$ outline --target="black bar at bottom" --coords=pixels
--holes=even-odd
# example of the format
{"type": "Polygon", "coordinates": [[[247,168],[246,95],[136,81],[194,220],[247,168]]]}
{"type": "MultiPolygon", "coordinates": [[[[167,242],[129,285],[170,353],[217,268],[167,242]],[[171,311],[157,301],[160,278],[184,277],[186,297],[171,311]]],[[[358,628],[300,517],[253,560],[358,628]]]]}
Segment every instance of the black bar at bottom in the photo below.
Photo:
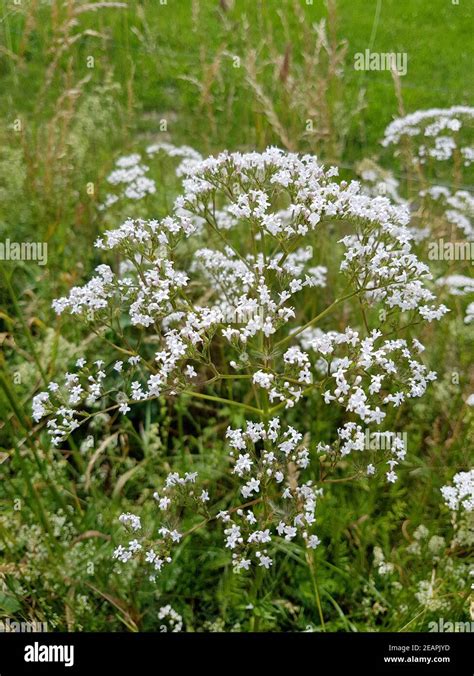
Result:
{"type": "Polygon", "coordinates": [[[283,664],[293,665],[292,672],[300,668],[310,674],[346,673],[351,675],[355,670],[367,675],[452,674],[467,676],[474,674],[473,634],[423,633],[349,633],[221,634],[189,633],[185,634],[155,633],[0,633],[0,676],[16,676],[24,674],[82,674],[99,673],[149,675],[166,672],[171,667],[195,669],[201,667],[211,674],[237,668],[244,673],[255,673],[258,668],[264,669],[267,674],[273,666],[285,670],[283,664]]]}

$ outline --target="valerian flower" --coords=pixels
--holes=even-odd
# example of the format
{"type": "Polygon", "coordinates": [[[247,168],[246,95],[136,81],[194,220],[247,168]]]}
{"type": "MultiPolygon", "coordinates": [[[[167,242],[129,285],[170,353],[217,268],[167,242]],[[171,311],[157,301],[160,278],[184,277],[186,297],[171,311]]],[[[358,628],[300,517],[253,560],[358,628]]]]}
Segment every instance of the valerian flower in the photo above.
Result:
{"type": "Polygon", "coordinates": [[[441,492],[446,505],[453,511],[460,509],[464,509],[468,512],[474,511],[474,468],[466,472],[460,472],[454,475],[452,485],[446,485],[441,488],[441,492]]]}
{"type": "Polygon", "coordinates": [[[450,159],[455,151],[459,152],[464,164],[468,166],[474,159],[474,147],[457,142],[463,127],[471,125],[474,118],[474,108],[466,106],[455,106],[445,109],[437,108],[417,111],[404,117],[395,120],[386,128],[382,146],[400,145],[404,137],[417,145],[415,160],[422,165],[431,159],[438,161],[445,161],[450,159]]]}
{"type": "MultiPolygon", "coordinates": [[[[327,454],[333,469],[346,456],[361,456],[357,475],[365,480],[375,474],[377,463],[386,462],[386,481],[394,482],[407,450],[404,441],[394,435],[386,457],[365,457],[365,433],[360,423],[374,426],[381,435],[393,435],[384,426],[388,411],[423,395],[436,374],[422,362],[423,345],[418,339],[392,336],[399,329],[439,320],[447,311],[430,289],[431,271],[413,252],[409,212],[404,204],[394,204],[386,197],[364,194],[358,182],[337,181],[337,167],[324,168],[313,155],[300,156],[269,147],[264,153],[224,153],[204,160],[186,149],[174,154],[185,159],[180,166],[183,188],[170,215],[160,220],[127,219],[119,228],[105,231],[95,246],[118,265],[100,264],[91,280],[52,304],[58,315],[70,314],[101,336],[107,335],[107,362],[82,359],[70,373],[33,399],[33,414],[37,423],[46,417],[53,444],[61,445],[70,433],[105,409],[130,415],[134,405],[159,397],[194,396],[245,411],[245,426],[226,432],[231,451],[230,474],[235,478],[235,492],[228,505],[215,507],[207,487],[195,488],[196,474],[169,473],[163,488],[155,493],[158,527],[116,548],[115,557],[119,562],[142,559],[155,576],[171,559],[184,536],[174,507],[181,499],[189,502],[206,523],[215,518],[223,523],[224,548],[230,549],[234,570],[269,569],[274,563],[275,543],[299,542],[305,549],[317,548],[316,505],[323,492],[312,471],[311,461],[327,454]],[[341,422],[332,432],[331,439],[309,447],[303,435],[276,415],[316,393],[321,411],[328,405],[339,410],[341,422]]],[[[124,176],[140,173],[140,158],[123,158],[113,181],[121,185],[124,176]]],[[[162,146],[148,149],[148,154],[173,150],[162,146]]],[[[123,516],[124,525],[134,528],[130,515],[123,516]]]]}
{"type": "Polygon", "coordinates": [[[330,313],[355,297],[366,307],[384,307],[394,320],[404,313],[416,313],[427,321],[439,320],[448,309],[434,304],[435,297],[425,284],[431,277],[428,268],[412,253],[407,211],[381,197],[372,198],[361,193],[358,183],[335,183],[336,168],[324,169],[313,156],[301,157],[272,148],[263,153],[227,153],[192,164],[184,180],[184,194],[176,199],[174,214],[159,221],[127,220],[119,229],[107,231],[96,243],[101,250],[115,252],[129,262],[125,270],[114,272],[107,264],[99,265],[92,280],[52,304],[59,315],[68,312],[97,327],[113,327],[118,316],[127,315],[130,326],[154,336],[155,354],[127,348],[128,360],[118,359],[110,370],[100,369],[95,373],[85,363],[55,391],[37,395],[34,405],[35,420],[56,411],[48,430],[57,444],[78,424],[75,410],[116,392],[117,409],[127,415],[131,404],[168,393],[173,395],[196,385],[199,365],[214,370],[213,383],[231,375],[237,368],[241,380],[248,379],[261,403],[260,389],[265,391],[270,405],[292,407],[309,391],[335,380],[335,389],[326,389],[325,401],[334,401],[360,416],[363,421],[379,423],[386,417],[381,405],[398,405],[407,398],[421,395],[435,375],[414,359],[409,344],[403,340],[385,340],[380,323],[365,337],[350,327],[337,335],[314,326],[328,323],[330,313]],[[303,301],[306,291],[325,287],[328,265],[314,265],[314,247],[306,241],[324,237],[340,223],[353,232],[339,239],[339,264],[329,261],[339,278],[334,298],[316,317],[306,320],[303,301]],[[212,343],[223,342],[229,359],[220,371],[208,361],[212,343]],[[215,216],[217,205],[228,208],[236,220],[222,230],[215,216]],[[249,346],[254,351],[258,344],[260,355],[251,363],[247,362],[249,346]],[[401,388],[396,392],[387,390],[394,377],[401,388]],[[237,248],[232,232],[238,231],[241,242],[237,248]],[[198,246],[204,239],[214,246],[198,246]],[[216,249],[216,236],[223,246],[216,249]]]}

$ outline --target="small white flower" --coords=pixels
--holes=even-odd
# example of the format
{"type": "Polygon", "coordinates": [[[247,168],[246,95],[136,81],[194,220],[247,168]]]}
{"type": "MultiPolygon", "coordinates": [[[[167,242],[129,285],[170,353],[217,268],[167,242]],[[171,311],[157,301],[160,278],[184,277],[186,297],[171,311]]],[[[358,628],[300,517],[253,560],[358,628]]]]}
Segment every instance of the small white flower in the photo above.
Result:
{"type": "Polygon", "coordinates": [[[125,402],[124,401],[121,405],[120,403],[119,409],[120,413],[124,414],[124,415],[129,411],[131,410],[130,406],[125,402]]]}

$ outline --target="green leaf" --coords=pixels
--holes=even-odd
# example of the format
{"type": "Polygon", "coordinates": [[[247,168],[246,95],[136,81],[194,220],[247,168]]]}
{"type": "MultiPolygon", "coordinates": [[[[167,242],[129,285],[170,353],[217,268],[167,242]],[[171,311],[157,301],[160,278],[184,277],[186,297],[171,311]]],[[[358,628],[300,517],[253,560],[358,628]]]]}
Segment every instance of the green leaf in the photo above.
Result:
{"type": "Polygon", "coordinates": [[[10,595],[0,591],[0,611],[5,611],[8,615],[13,614],[17,612],[21,609],[21,605],[16,598],[10,595]]]}

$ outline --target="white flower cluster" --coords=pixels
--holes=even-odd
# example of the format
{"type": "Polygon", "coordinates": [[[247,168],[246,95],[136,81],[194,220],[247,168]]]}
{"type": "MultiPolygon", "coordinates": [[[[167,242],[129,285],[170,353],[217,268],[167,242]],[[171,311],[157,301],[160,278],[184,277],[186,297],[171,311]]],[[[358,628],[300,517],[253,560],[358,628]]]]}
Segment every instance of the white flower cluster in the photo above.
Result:
{"type": "MultiPolygon", "coordinates": [[[[118,158],[112,171],[107,177],[107,183],[117,190],[106,194],[104,202],[99,206],[99,210],[103,211],[124,200],[129,200],[136,202],[156,193],[157,189],[155,180],[146,175],[150,172],[150,166],[144,163],[142,157],[138,152],[118,158]]],[[[149,159],[158,153],[163,153],[171,157],[177,157],[182,160],[176,170],[177,175],[182,176],[195,164],[202,161],[202,156],[195,150],[187,146],[178,147],[166,142],[159,142],[149,145],[146,149],[146,153],[149,159]]]]}
{"type": "Polygon", "coordinates": [[[402,311],[416,310],[426,320],[440,319],[448,310],[442,305],[435,307],[427,304],[436,298],[433,293],[424,286],[424,281],[431,279],[429,267],[420,261],[411,250],[410,241],[413,237],[407,228],[390,225],[376,227],[374,234],[368,233],[364,239],[357,235],[348,235],[341,240],[347,249],[340,269],[351,275],[352,279],[358,280],[368,299],[373,303],[384,303],[389,309],[398,308],[402,311]]]}
{"type": "Polygon", "coordinates": [[[391,199],[394,203],[402,205],[407,205],[407,200],[400,195],[400,191],[399,181],[394,177],[392,172],[383,168],[373,161],[366,159],[361,162],[356,168],[361,180],[362,190],[364,193],[372,197],[385,196],[391,199]]]}
{"type": "Polygon", "coordinates": [[[440,278],[436,280],[436,285],[446,287],[450,294],[458,296],[462,296],[467,294],[474,293],[474,278],[465,276],[466,275],[455,274],[440,278]]]}
{"type": "MultiPolygon", "coordinates": [[[[127,546],[119,545],[114,551],[113,558],[123,563],[126,563],[132,559],[135,553],[141,550],[142,546],[135,537],[134,539],[129,541],[127,546]]],[[[142,527],[140,517],[131,513],[124,513],[120,515],[119,520],[123,525],[133,533],[141,531],[142,527]]]]}
{"type": "Polygon", "coordinates": [[[154,180],[146,176],[150,168],[141,162],[141,157],[137,152],[128,156],[121,157],[116,161],[114,169],[107,178],[108,183],[112,186],[119,188],[119,194],[113,193],[108,193],[103,204],[100,207],[101,210],[108,208],[120,200],[124,198],[136,201],[142,199],[147,195],[156,193],[156,185],[154,180]]]}
{"type": "MultiPolygon", "coordinates": [[[[134,402],[183,393],[247,410],[264,422],[247,422],[244,429],[228,430],[234,474],[237,480],[239,504],[220,511],[227,549],[232,550],[234,569],[271,568],[276,542],[297,540],[312,549],[320,543],[314,529],[316,503],[322,489],[302,477],[309,472],[311,455],[300,433],[274,416],[281,408],[290,408],[310,393],[318,391],[326,404],[341,406],[342,421],[331,445],[318,444],[315,452],[331,454],[332,468],[353,451],[366,450],[364,431],[356,421],[377,426],[385,422],[387,407],[398,407],[411,398],[422,396],[435,376],[417,357],[425,349],[417,339],[388,338],[400,326],[441,319],[448,308],[434,305],[435,295],[425,286],[432,279],[428,269],[413,252],[407,207],[393,204],[386,197],[365,195],[358,183],[336,182],[337,168],[324,169],[312,155],[300,156],[271,147],[262,153],[225,153],[204,160],[186,148],[178,150],[159,144],[148,149],[149,155],[162,151],[182,158],[183,194],[176,199],[172,215],[160,220],[129,219],[97,240],[96,246],[119,262],[116,270],[102,264],[88,283],[54,302],[57,314],[68,313],[90,323],[95,332],[108,337],[107,368],[101,359],[89,365],[84,358],[78,360],[75,373],[66,373],[61,384],[55,382],[34,398],[33,411],[36,422],[48,416],[47,427],[54,444],[61,444],[70,433],[102,408],[117,409],[126,416],[134,402]],[[390,331],[386,331],[381,315],[390,317],[390,331]],[[224,382],[230,398],[222,398],[224,382]],[[110,359],[110,348],[118,352],[110,359]]],[[[115,558],[122,563],[136,558],[151,566],[151,577],[172,560],[172,550],[183,537],[174,507],[183,501],[211,521],[208,490],[195,491],[196,473],[170,474],[155,500],[163,521],[158,530],[159,540],[142,534],[140,522],[125,514],[121,520],[135,537],[115,550],[115,558]]],[[[387,481],[396,481],[395,467],[405,458],[405,442],[396,436],[389,450],[387,481]]],[[[135,156],[118,167],[125,174],[142,165],[135,156]]],[[[370,463],[361,473],[374,474],[375,466],[370,463]]]]}
{"type": "Polygon", "coordinates": [[[303,445],[303,435],[290,426],[283,432],[279,418],[274,418],[266,424],[247,421],[244,429],[228,429],[226,434],[230,448],[230,454],[233,464],[232,473],[239,477],[241,483],[240,492],[246,503],[239,508],[218,513],[218,517],[224,524],[225,547],[232,551],[234,571],[249,570],[252,564],[268,569],[273,565],[272,551],[275,539],[290,541],[300,538],[308,548],[314,549],[320,541],[313,531],[316,520],[315,514],[317,498],[322,495],[322,489],[315,487],[311,481],[300,482],[300,475],[310,464],[309,450],[303,445]]]}
{"type": "Polygon", "coordinates": [[[160,631],[165,632],[170,631],[174,633],[177,633],[181,631],[183,627],[183,618],[178,612],[174,610],[170,604],[161,607],[158,612],[158,619],[161,621],[165,620],[167,621],[160,626],[160,631]]]}
{"type": "Polygon", "coordinates": [[[470,166],[474,159],[474,149],[469,140],[474,124],[474,109],[466,106],[454,106],[447,109],[422,110],[395,120],[386,128],[382,146],[393,148],[394,153],[402,158],[407,175],[406,193],[401,196],[399,183],[392,173],[371,160],[365,159],[356,167],[362,182],[362,191],[370,196],[386,195],[395,203],[408,207],[411,213],[411,223],[406,225],[415,243],[424,240],[444,221],[446,233],[452,236],[452,225],[459,229],[467,240],[474,240],[474,198],[467,190],[459,188],[463,181],[463,168],[470,166]],[[451,184],[459,189],[448,188],[451,184]]]}
{"type": "Polygon", "coordinates": [[[118,520],[131,532],[138,533],[137,537],[129,541],[127,545],[120,545],[114,550],[113,557],[121,563],[126,563],[137,557],[151,569],[149,578],[152,582],[165,565],[172,562],[173,548],[181,541],[183,534],[177,530],[178,514],[187,503],[191,504],[197,513],[201,508],[205,511],[204,503],[209,500],[208,492],[204,490],[198,495],[195,489],[197,472],[188,472],[181,476],[176,471],[168,474],[163,488],[159,495],[156,491],[153,496],[161,516],[162,522],[156,533],[160,536],[158,540],[153,531],[151,535],[142,534],[142,526],[140,517],[130,513],[122,514],[118,520]]]}
{"type": "MultiPolygon", "coordinates": [[[[89,365],[84,358],[79,358],[76,363],[77,372],[73,373],[66,373],[61,384],[53,381],[48,386],[48,391],[41,392],[32,399],[33,419],[38,422],[44,417],[51,416],[46,425],[53,445],[57,446],[67,438],[80,424],[84,418],[79,407],[87,408],[96,407],[105,394],[105,385],[106,373],[103,360],[98,360],[89,365]]],[[[135,373],[140,360],[140,356],[131,356],[126,362],[117,361],[111,370],[114,375],[122,379],[125,371],[129,370],[129,375],[135,373]]],[[[117,392],[117,406],[121,413],[127,413],[130,409],[127,403],[127,397],[120,396],[122,392],[117,392]]]]}
{"type": "Polygon", "coordinates": [[[458,190],[453,193],[448,187],[435,185],[428,189],[420,191],[420,196],[424,198],[432,200],[435,205],[442,210],[448,223],[452,224],[462,232],[466,239],[470,241],[474,240],[474,227],[473,223],[474,213],[474,198],[467,190],[458,190]]]}
{"type": "Polygon", "coordinates": [[[312,266],[313,250],[310,246],[297,249],[282,260],[282,255],[265,258],[262,253],[257,257],[249,254],[244,258],[229,247],[222,252],[206,248],[196,250],[191,270],[200,274],[214,290],[216,296],[213,307],[222,323],[228,324],[221,334],[231,343],[245,343],[260,332],[267,337],[274,335],[276,331],[295,317],[295,308],[286,304],[294,295],[306,288],[325,287],[327,269],[323,266],[312,266]]]}
{"type": "MultiPolygon", "coordinates": [[[[365,433],[361,426],[353,422],[347,422],[342,427],[337,430],[338,440],[332,446],[320,444],[318,448],[320,452],[330,453],[337,456],[344,457],[354,452],[372,450],[372,447],[386,451],[386,455],[389,459],[385,462],[389,467],[385,475],[386,479],[389,483],[395,483],[398,477],[394,470],[405,458],[407,450],[405,440],[400,436],[393,432],[388,430],[372,432],[367,444],[367,429],[365,433]]],[[[369,477],[374,475],[376,471],[375,466],[370,462],[366,468],[366,475],[369,477]]]]}
{"type": "Polygon", "coordinates": [[[394,572],[395,568],[394,564],[386,561],[383,551],[380,546],[376,546],[373,551],[374,557],[374,564],[377,568],[378,574],[382,576],[389,575],[394,572]]]}
{"type": "Polygon", "coordinates": [[[317,358],[315,366],[320,372],[328,374],[326,382],[331,385],[323,394],[325,403],[335,402],[344,406],[346,410],[354,413],[365,423],[373,423],[380,424],[387,415],[377,404],[398,407],[407,399],[421,396],[425,393],[428,383],[436,378],[436,373],[428,370],[426,366],[415,359],[415,354],[423,351],[424,347],[416,338],[410,344],[404,339],[384,340],[380,330],[373,330],[368,337],[362,338],[357,330],[346,329],[345,333],[308,328],[301,335],[301,341],[308,353],[314,352],[317,358]],[[389,385],[398,387],[395,391],[389,385]]]}
{"type": "Polygon", "coordinates": [[[66,309],[70,310],[72,314],[79,314],[84,311],[90,311],[94,312],[107,308],[109,299],[114,295],[114,274],[108,265],[101,265],[96,268],[96,274],[87,284],[82,287],[74,287],[70,292],[69,296],[54,300],[53,303],[53,308],[59,315],[66,309]]]}
{"type": "Polygon", "coordinates": [[[467,325],[474,322],[474,302],[470,302],[466,309],[466,313],[464,321],[467,325]]]}
{"type": "MultiPolygon", "coordinates": [[[[95,244],[98,248],[120,254],[128,263],[117,275],[106,265],[99,266],[94,277],[85,286],[73,288],[68,296],[55,301],[53,305],[58,314],[66,311],[109,328],[117,313],[128,314],[130,325],[152,331],[159,346],[154,356],[134,354],[125,364],[135,367],[140,360],[145,377],[131,382],[128,391],[119,391],[120,411],[127,413],[130,403],[185,389],[198,372],[189,361],[208,362],[209,344],[219,336],[229,343],[229,372],[245,372],[256,388],[267,390],[269,402],[292,407],[315,381],[311,356],[295,344],[293,336],[301,333],[298,320],[301,294],[326,286],[327,266],[314,264],[314,248],[304,242],[309,232],[317,228],[321,237],[331,223],[343,221],[352,227],[355,234],[343,236],[339,278],[348,282],[351,292],[336,299],[333,306],[356,295],[366,305],[382,304],[391,312],[417,311],[425,320],[439,319],[448,309],[430,304],[435,299],[424,283],[431,278],[428,269],[411,251],[411,235],[405,226],[409,218],[404,207],[395,207],[385,198],[371,198],[361,193],[359,185],[332,182],[336,169],[324,170],[311,155],[301,157],[272,148],[263,153],[223,154],[192,165],[184,182],[185,194],[176,200],[175,214],[160,221],[127,220],[119,229],[107,231],[95,244]],[[227,203],[244,238],[254,242],[255,253],[239,252],[229,237],[222,249],[196,248],[190,258],[177,252],[193,238],[200,240],[206,234],[196,226],[195,217],[201,218],[210,235],[223,234],[213,216],[215,203],[227,203]],[[264,349],[260,363],[249,365],[247,351],[249,343],[262,345],[264,349]],[[273,350],[274,359],[267,357],[274,343],[286,349],[273,350]],[[277,342],[273,336],[284,330],[286,334],[277,342]]],[[[338,388],[332,396],[369,422],[379,422],[384,416],[378,408],[370,408],[359,381],[348,387],[343,374],[351,367],[367,370],[374,363],[387,373],[397,373],[388,353],[398,349],[410,365],[409,392],[385,395],[383,403],[404,401],[405,396],[421,396],[428,380],[434,377],[409,356],[407,343],[392,341],[374,348],[379,332],[359,343],[363,353],[355,363],[346,354],[333,374],[338,388]]],[[[65,386],[75,394],[57,403],[60,420],[51,421],[50,432],[57,442],[76,425],[72,404],[97,401],[102,386],[103,371],[98,378],[83,385],[72,373],[65,386]]],[[[41,393],[35,400],[35,420],[50,412],[48,393],[41,393]]],[[[323,354],[327,348],[310,345],[323,354]]],[[[128,382],[125,371],[114,368],[128,382]]],[[[373,381],[370,394],[379,392],[373,381]]]]}
{"type": "Polygon", "coordinates": [[[157,142],[146,147],[147,156],[151,157],[161,152],[173,158],[177,157],[182,160],[176,169],[177,176],[182,176],[189,172],[192,167],[203,160],[202,155],[194,149],[189,146],[176,146],[173,144],[166,142],[157,142]]]}
{"type": "Polygon", "coordinates": [[[455,511],[462,508],[469,512],[474,511],[474,468],[466,472],[460,472],[454,475],[452,485],[446,485],[441,488],[441,493],[446,504],[450,510],[455,511]]]}
{"type": "Polygon", "coordinates": [[[449,607],[447,603],[439,594],[439,593],[432,577],[431,579],[419,581],[417,586],[419,590],[415,593],[415,597],[419,604],[427,610],[431,612],[435,612],[446,611],[449,607]]]}
{"type": "Polygon", "coordinates": [[[131,513],[124,513],[119,517],[119,521],[123,524],[130,527],[131,531],[137,531],[141,530],[141,521],[140,517],[131,513]]]}
{"type": "Polygon", "coordinates": [[[471,126],[474,119],[474,108],[465,106],[454,106],[446,109],[433,109],[417,111],[402,118],[396,119],[386,128],[382,145],[386,147],[392,145],[400,146],[404,139],[417,143],[415,160],[421,164],[425,164],[428,160],[445,161],[451,159],[455,153],[459,153],[461,160],[465,166],[469,166],[474,160],[474,150],[472,146],[459,144],[463,127],[471,126]]]}

